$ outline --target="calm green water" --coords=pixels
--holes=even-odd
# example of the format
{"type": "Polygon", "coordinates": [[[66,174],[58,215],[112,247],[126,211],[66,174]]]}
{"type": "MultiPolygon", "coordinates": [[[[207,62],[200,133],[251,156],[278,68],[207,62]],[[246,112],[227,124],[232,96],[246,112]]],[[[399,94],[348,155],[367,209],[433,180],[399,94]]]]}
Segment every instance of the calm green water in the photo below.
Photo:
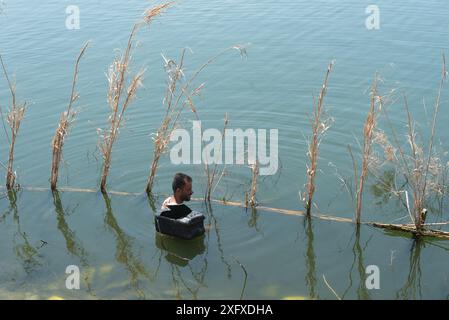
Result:
{"type": "MultiPolygon", "coordinates": [[[[126,114],[126,123],[114,148],[112,167],[108,181],[108,189],[138,193],[144,189],[152,154],[152,136],[163,116],[164,73],[161,55],[177,58],[182,48],[192,48],[186,59],[187,71],[195,70],[210,57],[235,43],[250,43],[246,60],[233,51],[221,57],[201,75],[199,81],[207,84],[197,107],[204,127],[221,128],[225,111],[229,114],[231,128],[279,129],[279,170],[276,175],[260,178],[258,201],[265,206],[302,210],[298,192],[305,184],[306,146],[303,135],[308,135],[313,96],[317,95],[328,63],[336,59],[326,99],[328,109],[335,122],[322,143],[315,199],[318,211],[352,219],[353,205],[336,174],[349,177],[353,172],[346,146],[351,143],[355,149],[369,105],[369,86],[376,70],[383,76],[382,90],[399,89],[406,92],[413,113],[425,135],[428,122],[422,99],[430,106],[435,96],[441,71],[441,52],[449,52],[449,9],[445,0],[432,0],[411,5],[408,1],[377,1],[380,11],[380,30],[366,30],[365,25],[367,1],[246,1],[228,0],[217,3],[196,0],[180,3],[138,35],[139,44],[133,55],[133,68],[147,67],[144,85],[126,114]]],[[[236,207],[213,205],[210,210],[197,201],[191,206],[206,213],[208,229],[205,237],[188,243],[155,235],[152,205],[146,196],[111,196],[107,200],[99,193],[62,192],[55,198],[50,192],[24,190],[7,196],[2,188],[0,203],[0,298],[46,298],[55,295],[67,298],[235,298],[278,299],[291,296],[330,299],[335,298],[324,282],[323,274],[339,295],[347,299],[447,298],[449,293],[448,242],[415,239],[362,226],[358,234],[352,224],[314,220],[309,224],[301,217],[261,211],[252,212],[236,207]],[[65,268],[71,264],[78,265],[82,271],[81,290],[67,290],[65,268]],[[367,290],[363,284],[367,265],[377,265],[380,270],[380,290],[367,290]]],[[[96,128],[106,128],[108,113],[106,72],[117,48],[123,48],[132,25],[148,4],[141,1],[44,1],[6,0],[0,19],[0,49],[9,70],[17,79],[17,94],[30,105],[22,124],[15,153],[18,182],[25,187],[48,187],[51,159],[51,140],[59,118],[69,99],[74,60],[85,40],[93,41],[81,64],[78,84],[80,112],[65,144],[60,184],[80,188],[98,188],[102,158],[98,150],[96,128]],[[82,12],[80,30],[69,30],[65,28],[66,6],[77,4],[82,12]]],[[[205,183],[202,165],[173,165],[165,154],[158,172],[155,192],[168,195],[173,173],[182,170],[193,176],[195,194],[201,196],[205,183]]],[[[250,179],[248,166],[227,166],[227,174],[215,191],[214,197],[242,201],[250,179]]],[[[367,187],[363,219],[393,222],[408,214],[396,201],[383,201],[367,187]]],[[[437,126],[442,149],[447,150],[448,97],[445,93],[437,126]]],[[[401,129],[405,119],[401,102],[391,105],[390,118],[401,129]]],[[[9,98],[5,78],[0,76],[0,104],[5,110],[9,98]]],[[[4,132],[0,127],[0,162],[7,162],[7,142],[4,132]]],[[[431,212],[429,221],[447,220],[447,216],[431,212]]],[[[188,130],[193,117],[186,113],[183,123],[188,130]]],[[[4,185],[4,172],[2,168],[0,182],[4,185]]]]}

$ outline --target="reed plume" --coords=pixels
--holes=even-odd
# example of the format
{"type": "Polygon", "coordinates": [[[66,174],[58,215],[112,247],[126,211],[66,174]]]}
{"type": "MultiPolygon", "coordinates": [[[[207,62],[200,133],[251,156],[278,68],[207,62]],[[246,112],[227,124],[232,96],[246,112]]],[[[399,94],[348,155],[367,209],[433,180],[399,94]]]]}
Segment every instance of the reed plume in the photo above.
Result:
{"type": "Polygon", "coordinates": [[[318,101],[314,101],[314,110],[312,122],[312,135],[308,142],[308,150],[307,155],[309,159],[309,163],[307,166],[307,179],[306,190],[302,197],[305,202],[306,215],[310,216],[313,201],[313,197],[315,190],[315,178],[317,170],[317,165],[319,149],[320,144],[324,135],[330,126],[331,119],[327,119],[323,120],[322,118],[324,111],[324,98],[326,94],[328,85],[328,79],[333,67],[334,62],[331,62],[328,66],[322,87],[319,96],[318,101]]]}
{"type": "Polygon", "coordinates": [[[363,135],[362,160],[360,175],[358,177],[354,156],[350,147],[348,146],[353,165],[356,193],[356,206],[355,219],[357,224],[360,224],[361,220],[362,204],[364,185],[369,172],[369,168],[371,163],[372,158],[373,144],[375,136],[375,131],[378,113],[379,111],[378,104],[381,104],[382,99],[378,93],[378,77],[376,73],[371,89],[370,96],[370,106],[368,114],[364,124],[363,135]]]}
{"type": "Polygon", "coordinates": [[[146,193],[151,193],[154,183],[159,161],[161,156],[165,152],[170,141],[170,137],[177,125],[177,116],[180,112],[179,108],[178,108],[181,97],[177,97],[182,94],[178,93],[178,88],[184,76],[183,69],[184,65],[185,49],[183,49],[181,55],[180,62],[178,63],[171,59],[169,59],[162,55],[164,62],[164,68],[168,79],[163,103],[166,105],[165,115],[153,139],[154,144],[153,157],[150,169],[150,173],[146,185],[146,193]]]}
{"type": "Polygon", "coordinates": [[[59,168],[62,156],[62,151],[65,139],[68,133],[69,127],[74,120],[76,116],[76,111],[72,110],[74,104],[79,96],[76,90],[76,84],[78,76],[78,69],[80,61],[84,54],[90,42],[87,42],[82,48],[79,54],[75,64],[74,73],[73,77],[72,84],[71,94],[67,110],[62,113],[54,136],[52,142],[52,162],[50,182],[51,184],[51,189],[54,191],[57,187],[59,168]]]}
{"type": "Polygon", "coordinates": [[[163,103],[166,108],[164,117],[153,138],[153,156],[145,189],[148,194],[152,192],[160,158],[166,151],[169,144],[172,133],[178,127],[178,123],[183,110],[188,106],[198,121],[199,115],[192,99],[200,94],[205,85],[204,83],[192,88],[194,82],[198,76],[204,69],[229,50],[238,50],[242,57],[246,56],[246,48],[241,45],[235,45],[225,49],[213,57],[208,60],[188,78],[185,77],[184,70],[184,66],[185,48],[182,52],[179,62],[167,58],[163,55],[164,63],[164,68],[168,79],[163,103]]]}
{"type": "Polygon", "coordinates": [[[172,1],[149,9],[144,12],[143,19],[134,25],[128,39],[127,47],[124,53],[121,57],[116,57],[109,68],[108,75],[109,90],[108,91],[108,103],[111,109],[109,119],[110,127],[104,132],[98,130],[100,134],[100,139],[99,148],[102,154],[104,160],[102,170],[100,188],[104,194],[106,191],[106,184],[111,164],[111,157],[113,145],[118,136],[120,127],[126,110],[135,97],[137,91],[140,86],[145,71],[142,69],[130,77],[130,63],[134,40],[137,31],[144,25],[148,25],[167,8],[172,5],[172,1]]]}

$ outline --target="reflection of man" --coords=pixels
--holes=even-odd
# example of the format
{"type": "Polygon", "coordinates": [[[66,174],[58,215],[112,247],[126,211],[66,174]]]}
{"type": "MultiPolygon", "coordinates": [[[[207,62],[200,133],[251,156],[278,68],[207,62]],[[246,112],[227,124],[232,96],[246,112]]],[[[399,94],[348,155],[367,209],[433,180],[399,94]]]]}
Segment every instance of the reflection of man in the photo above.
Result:
{"type": "Polygon", "coordinates": [[[174,177],[172,183],[173,195],[167,198],[162,204],[161,209],[168,209],[167,205],[172,205],[181,204],[185,201],[190,201],[191,197],[193,193],[192,188],[192,178],[185,174],[181,173],[177,173],[174,177]]]}

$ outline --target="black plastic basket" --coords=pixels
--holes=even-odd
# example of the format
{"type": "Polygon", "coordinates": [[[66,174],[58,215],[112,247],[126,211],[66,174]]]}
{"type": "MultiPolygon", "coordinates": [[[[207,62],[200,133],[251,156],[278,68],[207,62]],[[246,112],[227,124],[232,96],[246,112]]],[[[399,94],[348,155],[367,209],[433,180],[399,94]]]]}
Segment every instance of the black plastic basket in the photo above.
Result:
{"type": "Polygon", "coordinates": [[[155,217],[155,221],[156,231],[165,234],[180,238],[189,240],[201,235],[205,234],[204,222],[205,216],[201,213],[196,211],[192,211],[187,206],[183,205],[190,211],[187,215],[176,218],[172,216],[173,211],[169,209],[161,210],[155,217]]]}

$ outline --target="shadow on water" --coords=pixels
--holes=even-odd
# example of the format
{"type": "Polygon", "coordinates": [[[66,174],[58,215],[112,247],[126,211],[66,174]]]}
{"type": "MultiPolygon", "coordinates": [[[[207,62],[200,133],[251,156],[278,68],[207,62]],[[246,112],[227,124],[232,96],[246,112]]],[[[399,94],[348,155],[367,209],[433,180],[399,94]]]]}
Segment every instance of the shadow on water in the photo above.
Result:
{"type": "Polygon", "coordinates": [[[46,245],[47,243],[41,240],[39,246],[33,246],[30,242],[27,233],[23,231],[21,227],[20,220],[19,212],[17,204],[17,191],[13,190],[7,192],[7,196],[9,201],[9,214],[12,213],[13,215],[13,219],[17,227],[17,231],[14,235],[13,243],[14,245],[14,252],[21,262],[25,271],[28,275],[35,271],[36,268],[42,265],[39,259],[39,249],[46,245]]]}
{"type": "Polygon", "coordinates": [[[250,211],[250,215],[251,214],[248,221],[248,225],[250,228],[254,228],[257,232],[260,232],[260,229],[258,225],[258,221],[259,215],[256,208],[248,208],[247,207],[246,212],[250,211]]]}
{"type": "MultiPolygon", "coordinates": [[[[154,242],[157,249],[154,256],[159,253],[157,260],[157,265],[154,272],[154,278],[157,279],[162,263],[163,256],[170,267],[172,283],[174,290],[174,297],[178,299],[198,299],[199,290],[203,287],[205,287],[204,280],[207,273],[207,269],[208,263],[207,258],[209,238],[204,235],[191,240],[185,240],[162,234],[155,231],[155,238],[154,242]],[[190,262],[199,256],[203,256],[202,265],[199,271],[195,271],[190,262]],[[183,297],[182,293],[183,289],[190,293],[190,297],[183,297]],[[183,273],[186,269],[189,273],[187,277],[183,273]],[[191,281],[186,277],[194,279],[193,286],[191,281]]],[[[158,212],[157,199],[152,193],[147,193],[147,201],[152,213],[152,222],[154,226],[154,218],[158,212]]]]}
{"type": "Polygon", "coordinates": [[[366,300],[371,299],[369,292],[365,284],[365,278],[366,278],[364,257],[364,253],[367,247],[371,237],[366,241],[363,247],[361,246],[360,241],[360,226],[356,226],[354,237],[354,243],[352,249],[353,259],[349,273],[349,283],[347,287],[342,295],[342,300],[347,295],[354,284],[353,274],[355,267],[358,278],[358,284],[356,288],[356,295],[357,299],[361,299],[366,300]]]}
{"type": "Polygon", "coordinates": [[[173,284],[176,291],[175,296],[179,299],[187,298],[182,296],[182,287],[188,291],[192,296],[188,298],[198,299],[198,294],[200,289],[205,286],[204,280],[207,273],[208,262],[207,261],[207,244],[205,244],[206,237],[204,235],[191,240],[185,240],[161,234],[156,232],[155,237],[155,243],[158,249],[160,249],[161,255],[165,254],[165,259],[170,265],[173,284]],[[201,261],[201,267],[199,271],[195,271],[195,268],[189,263],[202,254],[203,258],[201,261]],[[183,269],[187,270],[193,278],[194,282],[186,280],[183,274],[183,269]]]}
{"type": "MultiPolygon", "coordinates": [[[[348,286],[343,293],[341,297],[343,299],[347,296],[351,289],[355,286],[355,298],[361,300],[367,300],[372,299],[370,292],[366,285],[367,276],[364,255],[367,251],[368,245],[373,236],[371,235],[362,245],[360,226],[356,227],[354,235],[354,240],[352,248],[353,260],[348,274],[349,280],[348,286]],[[355,272],[356,277],[353,276],[355,272]]],[[[421,238],[413,238],[411,243],[408,274],[404,285],[397,292],[394,299],[422,299],[421,272],[420,258],[422,250],[425,246],[425,239],[421,238]]]]}
{"type": "Polygon", "coordinates": [[[105,225],[111,230],[115,237],[116,241],[116,252],[115,257],[118,263],[122,264],[129,273],[130,277],[130,283],[140,298],[145,299],[145,294],[139,285],[139,277],[142,276],[151,280],[151,277],[144,265],[135,254],[133,250],[132,238],[125,233],[120,227],[116,219],[115,218],[112,210],[111,201],[107,194],[103,194],[106,207],[106,211],[104,221],[105,225]]]}
{"type": "MultiPolygon", "coordinates": [[[[210,230],[214,228],[217,242],[217,248],[220,254],[220,259],[225,267],[227,274],[229,280],[232,276],[232,267],[230,262],[226,258],[220,233],[220,228],[216,216],[214,215],[211,203],[205,201],[206,212],[209,218],[210,224],[206,228],[206,236],[209,243],[210,236],[210,230]]],[[[231,256],[237,265],[242,269],[244,276],[242,283],[242,288],[240,294],[240,299],[243,299],[247,283],[248,273],[244,265],[235,257],[231,256]]],[[[252,222],[247,225],[251,227],[254,226],[258,232],[257,223],[257,210],[253,208],[252,213],[252,222]]]]}
{"type": "Polygon", "coordinates": [[[166,254],[165,259],[170,263],[176,265],[180,267],[184,267],[188,266],[189,262],[195,258],[195,257],[204,253],[206,249],[205,240],[205,236],[204,235],[191,240],[187,240],[179,239],[161,234],[157,232],[155,234],[155,241],[157,248],[164,251],[166,254]]]}
{"type": "MultiPolygon", "coordinates": [[[[198,299],[201,288],[207,287],[205,281],[208,270],[208,259],[211,240],[211,236],[215,235],[220,260],[224,266],[226,274],[228,278],[232,278],[232,264],[227,258],[222,241],[218,219],[214,214],[212,206],[208,203],[205,204],[205,212],[209,222],[205,227],[206,231],[204,235],[190,240],[185,240],[161,234],[156,232],[155,237],[155,242],[156,246],[160,251],[159,260],[159,264],[156,269],[156,274],[159,270],[163,256],[171,269],[171,275],[175,298],[180,299],[198,299]]],[[[247,271],[243,264],[236,258],[232,257],[242,269],[245,275],[240,294],[240,300],[244,296],[247,278],[247,271]]],[[[154,200],[151,205],[154,209],[154,200]]]]}
{"type": "Polygon", "coordinates": [[[231,278],[232,274],[232,268],[230,263],[226,260],[224,251],[220,234],[220,230],[219,226],[218,221],[214,215],[212,207],[210,203],[205,203],[206,212],[209,218],[210,222],[209,226],[206,229],[206,233],[208,241],[209,241],[210,237],[210,230],[214,228],[217,241],[217,247],[220,254],[220,258],[226,269],[228,278],[231,278]]]}
{"type": "Polygon", "coordinates": [[[314,238],[312,221],[312,217],[305,217],[303,221],[303,225],[305,233],[307,240],[307,246],[305,256],[305,262],[307,270],[305,277],[305,282],[308,289],[308,294],[311,299],[319,299],[319,296],[316,291],[317,282],[316,273],[316,258],[314,250],[314,238]]]}
{"type": "MultiPolygon", "coordinates": [[[[191,240],[178,239],[173,237],[160,234],[156,232],[156,246],[161,250],[161,256],[165,253],[165,260],[170,264],[172,280],[175,292],[176,299],[185,299],[182,294],[183,288],[192,295],[188,298],[198,299],[199,290],[203,287],[206,287],[205,282],[205,278],[208,268],[208,258],[210,238],[210,231],[213,227],[216,235],[218,250],[220,254],[220,258],[226,267],[228,277],[231,278],[231,265],[226,261],[221,241],[220,232],[217,220],[213,213],[212,207],[210,203],[206,203],[206,213],[209,218],[210,224],[205,226],[206,232],[204,235],[191,240]],[[191,263],[197,256],[202,256],[199,271],[195,271],[191,263]],[[189,277],[193,277],[194,281],[193,285],[187,281],[183,275],[182,269],[189,270],[189,277]]],[[[150,205],[154,211],[154,199],[149,198],[150,205]]]]}
{"type": "MultiPolygon", "coordinates": [[[[238,299],[255,293],[247,289],[248,273],[246,267],[234,256],[235,252],[247,252],[248,248],[232,247],[234,252],[227,245],[232,239],[227,232],[236,230],[223,218],[224,208],[206,204],[203,208],[206,218],[205,223],[206,231],[203,236],[190,240],[184,240],[156,233],[144,237],[150,244],[149,252],[155,256],[156,266],[148,264],[141,256],[140,247],[136,243],[140,238],[120,227],[119,222],[113,212],[113,205],[108,195],[103,195],[105,206],[105,213],[99,223],[107,228],[106,234],[112,243],[114,265],[123,266],[126,282],[120,284],[120,291],[132,290],[131,295],[140,298],[146,298],[149,287],[159,286],[159,281],[168,281],[162,287],[168,299],[198,299],[206,297],[209,292],[222,294],[211,287],[217,280],[231,286],[229,292],[222,291],[224,297],[238,299]]],[[[21,208],[26,194],[15,191],[6,192],[5,207],[1,222],[10,227],[11,233],[5,235],[12,238],[12,259],[17,261],[22,280],[18,281],[14,273],[14,290],[20,291],[25,282],[33,286],[40,270],[48,264],[45,259],[52,258],[49,252],[42,253],[47,243],[39,238],[36,233],[27,233],[25,229],[29,226],[24,219],[32,216],[19,213],[27,208],[21,208]]],[[[366,260],[378,251],[375,243],[380,240],[374,234],[366,235],[364,227],[358,228],[348,228],[348,235],[344,238],[347,245],[340,264],[342,280],[336,285],[343,289],[337,292],[342,299],[360,299],[365,300],[375,298],[379,291],[371,291],[366,286],[366,260]],[[371,246],[373,251],[369,252],[371,246]]],[[[72,219],[79,219],[79,215],[71,216],[78,208],[70,208],[64,204],[65,194],[55,191],[49,203],[50,212],[55,212],[55,218],[44,219],[39,223],[52,229],[61,244],[63,256],[69,255],[78,260],[83,269],[93,271],[87,274],[82,273],[87,293],[94,297],[100,296],[99,292],[93,293],[96,281],[93,277],[97,259],[90,255],[89,246],[96,243],[82,240],[71,223],[72,219]]],[[[429,247],[436,246],[446,250],[445,243],[419,238],[408,238],[401,234],[391,233],[410,243],[409,251],[402,260],[401,279],[398,286],[391,283],[384,285],[390,290],[382,296],[397,299],[421,299],[426,297],[426,286],[422,286],[432,274],[426,273],[422,270],[421,255],[429,247]]],[[[329,258],[324,255],[319,255],[323,250],[321,238],[326,224],[321,225],[319,221],[305,217],[295,229],[304,241],[301,245],[304,251],[297,261],[306,268],[300,276],[308,297],[312,299],[319,299],[329,295],[328,289],[324,287],[320,277],[319,264],[321,258],[327,264],[329,258]]],[[[249,266],[248,271],[257,274],[261,260],[253,261],[242,255],[242,261],[249,266]]],[[[251,217],[255,217],[255,223],[247,226],[245,219],[241,232],[249,231],[252,235],[254,230],[266,228],[252,228],[257,225],[257,210],[252,210],[251,217]]],[[[149,204],[155,213],[157,200],[148,198],[149,204]]],[[[265,215],[261,214],[259,227],[263,227],[265,215]]],[[[264,263],[271,263],[273,259],[270,255],[264,263]]],[[[249,213],[239,218],[250,217],[249,213]]]]}
{"type": "MultiPolygon", "coordinates": [[[[165,259],[169,264],[171,271],[171,276],[175,292],[174,296],[178,299],[185,299],[182,294],[183,289],[190,293],[190,299],[198,299],[199,290],[206,286],[204,282],[208,266],[207,256],[208,250],[209,237],[205,235],[189,240],[180,239],[170,236],[155,232],[155,242],[156,246],[160,251],[159,263],[156,272],[158,272],[161,264],[161,258],[165,253],[165,259]],[[191,263],[197,256],[202,256],[200,271],[195,271],[191,263]],[[183,269],[188,270],[189,276],[193,278],[194,282],[187,280],[183,274],[183,269]]],[[[156,199],[149,194],[148,201],[154,215],[157,211],[155,201],[156,199]]]]}
{"type": "MultiPolygon", "coordinates": [[[[83,246],[81,241],[76,237],[76,233],[71,229],[66,220],[66,214],[58,191],[56,190],[52,192],[53,199],[53,203],[55,208],[57,223],[57,227],[63,236],[65,240],[67,251],[72,255],[76,257],[80,260],[80,263],[84,270],[90,270],[90,268],[87,257],[87,253],[83,246]]],[[[83,279],[85,282],[88,292],[94,296],[96,295],[92,292],[91,277],[92,276],[90,272],[84,272],[85,276],[83,279]]]]}
{"type": "Polygon", "coordinates": [[[396,295],[396,299],[422,299],[422,293],[421,278],[422,276],[420,259],[421,255],[421,250],[425,247],[425,243],[424,239],[420,238],[414,238],[412,242],[410,250],[409,264],[409,268],[407,278],[405,283],[402,288],[398,291],[396,295]]]}
{"type": "Polygon", "coordinates": [[[153,214],[153,217],[156,214],[157,210],[156,203],[157,199],[152,193],[148,193],[147,196],[147,200],[153,214]]]}

